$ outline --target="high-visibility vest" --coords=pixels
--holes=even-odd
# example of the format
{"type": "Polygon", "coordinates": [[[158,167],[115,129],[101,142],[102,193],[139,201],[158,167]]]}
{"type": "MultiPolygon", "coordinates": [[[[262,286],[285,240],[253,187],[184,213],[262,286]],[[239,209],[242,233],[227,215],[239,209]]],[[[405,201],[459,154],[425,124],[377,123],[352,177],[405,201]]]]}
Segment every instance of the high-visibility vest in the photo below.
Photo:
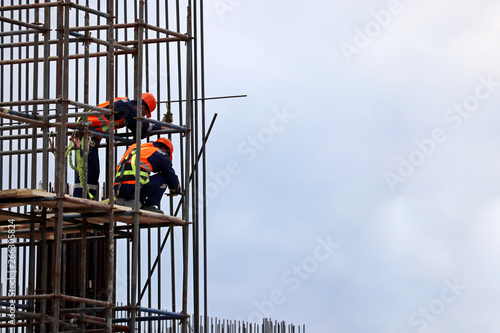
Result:
{"type": "MultiPolygon", "coordinates": [[[[90,116],[88,117],[88,121],[92,123],[92,128],[96,131],[100,132],[104,134],[108,133],[108,132],[110,128],[110,122],[108,118],[102,115],[97,115],[95,116],[90,116]]],[[[124,119],[118,119],[120,120],[115,120],[114,124],[114,128],[120,128],[124,126],[126,120],[124,119]]],[[[98,107],[105,108],[111,103],[108,101],[98,105],[98,107]]],[[[125,97],[117,97],[114,101],[116,101],[124,99],[128,99],[125,97]]]]}
{"type": "MultiPolygon", "coordinates": [[[[116,169],[115,184],[113,185],[124,184],[135,184],[136,166],[136,144],[133,144],[125,153],[116,169]]],[[[141,185],[147,184],[150,180],[149,176],[153,168],[147,159],[160,148],[155,147],[152,142],[141,145],[140,168],[140,181],[141,185]]]]}

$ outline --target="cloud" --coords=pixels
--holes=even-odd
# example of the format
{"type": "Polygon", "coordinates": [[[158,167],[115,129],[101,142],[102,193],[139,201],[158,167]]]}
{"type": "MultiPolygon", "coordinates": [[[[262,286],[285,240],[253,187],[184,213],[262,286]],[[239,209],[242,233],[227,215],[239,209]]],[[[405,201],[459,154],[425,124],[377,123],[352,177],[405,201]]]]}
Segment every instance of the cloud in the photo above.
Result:
{"type": "Polygon", "coordinates": [[[498,306],[487,299],[497,292],[494,281],[498,276],[494,255],[498,252],[496,218],[499,213],[497,131],[499,93],[495,90],[455,129],[442,118],[446,111],[473,95],[481,77],[499,81],[497,35],[499,6],[486,0],[474,3],[401,1],[402,9],[348,64],[339,48],[340,43],[352,40],[356,31],[375,19],[372,12],[387,10],[389,2],[381,1],[353,5],[346,1],[297,5],[278,3],[251,3],[243,1],[221,21],[213,23],[212,40],[225,32],[231,41],[220,39],[210,47],[218,49],[210,61],[211,82],[221,91],[239,91],[249,94],[249,98],[230,105],[238,112],[224,112],[219,124],[225,125],[214,141],[217,148],[227,148],[226,152],[214,152],[213,159],[238,159],[242,170],[220,194],[210,208],[217,226],[213,260],[231,286],[230,291],[244,289],[235,310],[222,305],[229,313],[245,316],[255,310],[254,301],[270,300],[270,293],[275,289],[287,290],[280,277],[285,271],[309,256],[317,235],[331,235],[341,246],[336,254],[305,281],[297,291],[287,294],[287,301],[274,307],[273,317],[304,321],[309,331],[322,332],[343,331],[416,332],[418,327],[409,323],[410,317],[422,307],[439,306],[445,282],[456,279],[468,289],[426,328],[426,332],[448,331],[467,332],[474,328],[474,321],[483,323],[482,331],[493,331],[498,326],[486,312],[494,312],[498,306]],[[283,107],[297,115],[293,122],[249,162],[237,154],[237,145],[267,126],[273,109],[283,107]],[[384,178],[385,171],[397,171],[401,156],[407,159],[439,127],[448,139],[436,144],[433,151],[395,191],[391,191],[384,178]],[[234,265],[229,272],[223,269],[229,262],[234,265]]]}

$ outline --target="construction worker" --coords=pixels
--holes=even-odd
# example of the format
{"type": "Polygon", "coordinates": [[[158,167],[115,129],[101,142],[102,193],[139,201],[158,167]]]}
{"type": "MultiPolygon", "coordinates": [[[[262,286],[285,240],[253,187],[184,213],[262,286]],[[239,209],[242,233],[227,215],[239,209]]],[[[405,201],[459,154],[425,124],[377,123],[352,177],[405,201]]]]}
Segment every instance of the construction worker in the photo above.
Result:
{"type": "MultiPolygon", "coordinates": [[[[137,119],[137,102],[124,97],[117,97],[114,102],[114,109],[115,113],[113,130],[120,128],[127,127],[135,136],[137,119]]],[[[96,195],[98,187],[98,181],[100,173],[100,167],[98,150],[102,137],[91,133],[90,137],[88,159],[88,174],[87,178],[88,190],[88,198],[97,200],[96,195]]],[[[76,150],[77,166],[75,172],[75,184],[73,194],[74,197],[82,197],[83,161],[83,151],[81,135],[73,138],[76,150]]],[[[105,134],[109,133],[110,127],[109,119],[105,116],[100,115],[98,116],[89,116],[88,120],[92,125],[91,130],[105,134]]],[[[155,110],[157,103],[153,94],[146,92],[142,94],[142,116],[151,117],[151,112],[155,110]]],[[[148,131],[157,130],[161,130],[160,126],[145,122],[142,122],[142,138],[148,131]]],[[[105,108],[111,103],[108,101],[97,106],[105,108]]]]}
{"type": "MultiPolygon", "coordinates": [[[[140,163],[141,167],[140,174],[140,197],[141,209],[164,214],[159,208],[161,199],[167,187],[170,189],[170,195],[174,195],[182,194],[179,181],[172,166],[172,161],[173,145],[171,141],[165,138],[160,138],[154,142],[149,142],[141,145],[140,158],[140,163]]],[[[134,144],[128,148],[116,169],[116,174],[114,187],[116,199],[116,204],[132,207],[134,204],[136,176],[136,145],[134,144]]]]}

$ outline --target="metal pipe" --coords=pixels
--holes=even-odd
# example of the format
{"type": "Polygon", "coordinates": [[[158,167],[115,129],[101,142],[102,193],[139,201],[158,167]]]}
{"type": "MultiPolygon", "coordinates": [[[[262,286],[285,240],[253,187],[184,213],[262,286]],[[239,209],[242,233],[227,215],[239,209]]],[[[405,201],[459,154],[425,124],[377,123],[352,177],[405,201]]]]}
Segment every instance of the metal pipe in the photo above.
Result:
{"type": "MultiPolygon", "coordinates": [[[[33,46],[35,45],[34,41],[28,41],[24,42],[18,42],[8,43],[0,45],[0,49],[5,49],[17,47],[22,46],[26,47],[33,46]]],[[[69,42],[72,43],[76,43],[76,44],[86,40],[85,36],[84,38],[74,37],[76,38],[69,38],[69,42]]],[[[15,34],[16,35],[21,35],[28,34],[24,32],[32,32],[34,31],[26,30],[21,30],[21,31],[15,34]]],[[[51,45],[55,45],[59,41],[55,40],[50,40],[47,42],[51,45]]],[[[97,40],[96,43],[98,43],[97,40]]]]}
{"type": "MultiPolygon", "coordinates": [[[[68,118],[83,118],[91,116],[106,115],[104,116],[109,115],[109,111],[105,112],[91,111],[86,111],[82,112],[70,113],[67,114],[68,118]]],[[[56,118],[55,117],[55,116],[51,116],[50,119],[56,118]]]]}
{"type": "Polygon", "coordinates": [[[79,297],[67,295],[60,295],[59,297],[62,299],[74,302],[78,302],[82,303],[95,305],[97,306],[109,308],[113,306],[113,304],[109,302],[105,301],[101,301],[92,299],[79,297]]]}
{"type": "MultiPolygon", "coordinates": [[[[185,315],[173,313],[176,315],[154,316],[142,316],[137,318],[135,322],[141,322],[146,321],[148,322],[156,320],[162,320],[181,319],[185,319],[186,317],[185,315]]],[[[131,320],[128,318],[120,318],[118,319],[113,319],[113,323],[125,322],[129,322],[131,320]]]]}
{"type": "MultiPolygon", "coordinates": [[[[25,150],[7,151],[0,151],[0,156],[8,156],[19,155],[28,154],[32,153],[32,150],[30,149],[25,149],[25,150]]],[[[46,148],[38,148],[36,152],[39,153],[43,153],[46,148]]]]}
{"type": "MultiPolygon", "coordinates": [[[[97,136],[109,139],[109,143],[114,142],[114,140],[115,140],[126,143],[127,144],[132,144],[135,142],[134,141],[114,135],[113,137],[113,139],[111,134],[107,134],[92,130],[88,130],[88,132],[97,136]]],[[[78,129],[72,126],[68,128],[74,129],[78,129]]]]}
{"type": "Polygon", "coordinates": [[[31,114],[26,113],[24,112],[20,112],[2,107],[1,109],[0,107],[0,115],[3,115],[8,114],[14,116],[26,118],[34,120],[38,120],[39,118],[31,114]]]}
{"type": "MultiPolygon", "coordinates": [[[[88,36],[75,32],[71,32],[69,33],[80,40],[86,40],[90,42],[94,42],[108,47],[112,44],[111,43],[105,40],[101,40],[93,37],[88,36]]],[[[132,53],[135,53],[135,49],[131,48],[125,46],[115,42],[112,47],[116,47],[116,48],[128,51],[132,53]]]]}
{"type": "Polygon", "coordinates": [[[207,193],[206,154],[205,145],[212,128],[217,115],[215,114],[207,134],[205,127],[206,116],[205,101],[206,100],[205,93],[205,78],[204,41],[205,43],[204,34],[204,2],[200,0],[200,58],[201,80],[201,92],[202,114],[203,151],[202,172],[202,185],[203,228],[203,288],[204,292],[203,296],[204,304],[203,302],[204,312],[204,327],[208,329],[208,257],[207,253],[208,247],[207,208],[207,193]]]}
{"type": "Polygon", "coordinates": [[[47,124],[42,121],[36,120],[31,119],[27,117],[22,116],[12,115],[8,113],[0,113],[0,118],[4,118],[17,121],[22,123],[22,122],[30,124],[36,126],[41,127],[45,127],[46,125],[47,124]]]}
{"type": "Polygon", "coordinates": [[[71,2],[70,1],[69,5],[74,8],[93,14],[104,17],[104,18],[108,19],[108,20],[113,18],[112,14],[99,11],[91,8],[87,6],[84,6],[71,2]]]}
{"type": "MultiPolygon", "coordinates": [[[[170,243],[171,281],[171,295],[172,311],[177,311],[177,300],[176,295],[177,291],[176,262],[176,245],[174,241],[174,237],[170,237],[170,243]]],[[[176,42],[176,52],[175,56],[177,65],[177,81],[178,99],[183,99],[183,75],[181,74],[183,71],[182,63],[184,59],[181,54],[181,47],[180,42],[176,42]]],[[[184,184],[185,166],[186,168],[184,157],[184,143],[182,139],[180,142],[180,160],[182,167],[180,171],[180,178],[181,186],[185,188],[184,184]]],[[[180,7],[179,0],[175,0],[175,26],[177,31],[180,31],[181,22],[180,15],[180,7]]],[[[179,104],[179,119],[184,119],[183,114],[183,104],[179,104]]],[[[171,212],[173,212],[173,201],[171,198],[170,202],[171,212]]],[[[166,44],[167,52],[169,49],[169,44],[166,44]]],[[[177,215],[178,211],[173,214],[170,215],[177,215]]],[[[167,99],[171,99],[169,94],[167,99]]],[[[183,253],[181,250],[181,258],[183,253]]],[[[170,68],[168,74],[170,74],[170,68]]],[[[170,86],[170,79],[169,84],[170,86]]]]}
{"type": "MultiPolygon", "coordinates": [[[[18,36],[30,34],[38,34],[39,32],[38,30],[30,29],[26,30],[22,30],[11,32],[0,32],[0,36],[2,37],[7,36],[18,36]]],[[[9,44],[4,44],[0,47],[4,48],[20,46],[19,44],[21,44],[22,47],[22,43],[7,43],[9,44]]]]}
{"type": "MultiPolygon", "coordinates": [[[[148,29],[176,37],[183,41],[187,41],[189,37],[185,34],[170,30],[158,27],[148,24],[143,21],[137,21],[139,22],[132,23],[116,24],[114,25],[115,29],[129,28],[140,29],[145,30],[143,29],[148,29]]],[[[71,31],[82,31],[103,30],[108,29],[108,26],[104,25],[96,25],[98,26],[75,27],[68,29],[71,31]]]]}
{"type": "MultiPolygon", "coordinates": [[[[137,313],[136,309],[138,293],[138,287],[137,280],[139,273],[139,255],[140,251],[139,247],[140,233],[139,225],[140,193],[140,181],[135,182],[134,200],[134,222],[132,248],[132,265],[131,304],[130,325],[132,330],[135,330],[137,313]]],[[[142,42],[144,33],[143,25],[139,25],[135,31],[136,38],[139,42],[136,56],[134,60],[134,69],[135,73],[134,78],[134,92],[137,102],[137,109],[139,113],[142,108],[142,98],[138,98],[142,95],[143,65],[143,46],[142,42]]],[[[137,118],[136,133],[136,155],[136,170],[135,179],[140,179],[140,166],[142,123],[141,117],[137,118]]],[[[144,17],[144,1],[142,0],[139,3],[139,14],[137,22],[143,23],[144,17]]]]}
{"type": "Polygon", "coordinates": [[[173,129],[166,129],[164,130],[156,130],[147,132],[147,136],[151,137],[152,136],[157,135],[168,134],[181,133],[177,130],[173,129]]]}
{"type": "Polygon", "coordinates": [[[32,126],[28,124],[24,124],[22,125],[16,125],[0,126],[0,131],[2,132],[8,130],[24,129],[28,128],[32,128],[32,126]]]}
{"type": "MultiPolygon", "coordinates": [[[[165,37],[167,38],[163,38],[147,39],[143,40],[143,44],[151,44],[166,43],[182,41],[186,41],[185,40],[184,38],[174,37],[165,37]]],[[[120,41],[119,43],[122,45],[137,45],[139,41],[133,40],[129,40],[131,41],[120,41]]]]}
{"type": "Polygon", "coordinates": [[[161,126],[167,127],[178,130],[178,131],[182,132],[186,132],[188,131],[187,127],[183,126],[176,125],[171,123],[163,122],[152,119],[145,117],[137,117],[138,119],[141,118],[141,120],[146,122],[155,124],[161,126]]]}
{"type": "MultiPolygon", "coordinates": [[[[36,60],[32,58],[28,58],[26,59],[22,59],[4,60],[0,61],[0,65],[15,64],[32,63],[36,60]]],[[[98,57],[105,57],[107,54],[107,52],[97,52],[93,53],[90,53],[89,56],[93,58],[98,57]]],[[[85,55],[83,54],[74,54],[72,55],[68,55],[68,60],[81,59],[85,57],[85,55]]],[[[130,54],[130,52],[122,50],[120,51],[116,51],[115,55],[121,55],[130,54]]],[[[52,56],[47,59],[50,61],[56,61],[58,60],[58,56],[52,56]]],[[[43,59],[38,59],[39,62],[43,59]]]]}
{"type": "Polygon", "coordinates": [[[7,11],[25,9],[36,9],[42,7],[53,7],[57,6],[60,2],[47,2],[43,3],[38,3],[28,4],[22,5],[24,4],[18,5],[4,6],[0,6],[0,11],[7,11]]]}
{"type": "MultiPolygon", "coordinates": [[[[193,106],[192,103],[192,54],[192,44],[191,39],[188,38],[186,48],[187,61],[186,74],[186,124],[191,127],[192,121],[193,106]]],[[[183,229],[183,282],[182,313],[187,314],[188,279],[189,245],[189,227],[185,226],[183,229]]],[[[186,136],[186,154],[185,158],[186,174],[184,194],[183,218],[187,221],[189,221],[189,186],[186,184],[189,184],[190,165],[191,133],[187,131],[186,136]]],[[[189,1],[187,12],[187,28],[188,36],[192,37],[191,26],[191,1],[189,1]]],[[[182,319],[182,333],[187,333],[187,318],[182,319]]]]}
{"type": "MultiPolygon", "coordinates": [[[[24,134],[8,136],[0,136],[0,140],[3,141],[7,141],[17,139],[31,139],[36,142],[36,138],[41,138],[44,136],[40,133],[41,134],[36,134],[36,131],[31,131],[34,133],[32,134],[24,134]]],[[[33,146],[35,147],[32,147],[31,151],[34,155],[36,152],[37,151],[32,149],[35,148],[36,150],[36,145],[33,146]]],[[[30,151],[28,148],[26,151],[30,151]]],[[[37,164],[33,164],[31,165],[35,165],[37,164]]]]}
{"type": "MultiPolygon", "coordinates": [[[[203,97],[195,99],[192,100],[194,101],[203,101],[220,99],[235,98],[247,97],[247,95],[233,95],[229,96],[223,96],[207,97],[203,97]]],[[[184,99],[179,99],[177,100],[160,101],[157,103],[179,103],[186,102],[186,100],[184,99]]]]}
{"type": "MultiPolygon", "coordinates": [[[[106,115],[110,115],[114,112],[109,108],[104,108],[92,105],[86,103],[82,103],[75,101],[71,100],[67,100],[68,104],[76,106],[81,108],[88,109],[92,109],[93,111],[97,111],[101,112],[98,114],[106,115]]],[[[88,115],[91,112],[87,112],[88,115]]],[[[84,114],[81,114],[81,116],[84,116],[84,114]]]]}
{"type": "Polygon", "coordinates": [[[149,29],[155,31],[169,35],[177,37],[185,41],[187,41],[189,38],[188,34],[184,34],[174,31],[166,29],[165,29],[155,26],[145,23],[143,25],[145,29],[149,29]]]}
{"type": "MultiPolygon", "coordinates": [[[[69,18],[69,6],[65,6],[68,2],[64,0],[64,3],[60,3],[57,7],[57,27],[59,43],[57,49],[58,54],[57,67],[57,97],[66,101],[59,104],[59,110],[60,122],[65,125],[67,118],[66,114],[68,105],[67,101],[68,97],[68,68],[69,42],[68,44],[69,35],[67,29],[70,25],[69,18]]],[[[63,214],[64,204],[63,200],[58,200],[58,208],[56,226],[54,236],[54,263],[53,286],[56,299],[61,297],[61,288],[62,280],[61,272],[63,263],[62,260],[62,236],[63,214]]],[[[66,145],[66,127],[62,125],[58,133],[57,156],[56,167],[56,194],[62,199],[64,195],[66,168],[66,162],[64,158],[64,148],[66,145]]],[[[52,332],[59,333],[60,302],[53,302],[53,312],[55,320],[52,324],[52,332]]]]}
{"type": "Polygon", "coordinates": [[[0,102],[0,106],[14,106],[35,105],[52,104],[56,104],[59,102],[58,99],[47,99],[43,98],[45,99],[35,100],[18,101],[0,102]]]}
{"type": "Polygon", "coordinates": [[[12,19],[7,18],[2,16],[0,16],[0,21],[24,27],[37,31],[41,33],[45,33],[49,31],[45,28],[45,27],[20,21],[12,19]]]}
{"type": "MultiPolygon", "coordinates": [[[[35,294],[36,262],[35,230],[35,224],[30,224],[29,249],[29,267],[28,272],[29,276],[28,289],[28,294],[35,294]]],[[[33,76],[34,80],[32,81],[33,99],[38,99],[39,77],[39,63],[35,61],[33,68],[33,76]]],[[[32,154],[31,165],[34,166],[38,165],[38,156],[36,152],[38,145],[38,135],[36,130],[32,128],[32,135],[31,139],[32,147],[32,154]]],[[[39,50],[40,46],[39,39],[40,38],[39,34],[34,34],[34,40],[33,57],[38,60],[39,56],[39,50]]],[[[37,180],[38,172],[32,172],[31,188],[36,188],[37,184],[37,180]]],[[[40,22],[40,16],[39,7],[34,9],[34,18],[35,22],[40,22]]],[[[29,300],[28,305],[29,309],[34,311],[35,305],[33,300],[29,300]]],[[[33,331],[33,325],[32,321],[28,321],[27,330],[29,331],[33,331]]],[[[33,111],[34,116],[37,116],[38,110],[34,106],[33,111]]],[[[27,94],[26,99],[29,99],[28,93],[29,89],[27,89],[27,94]]],[[[35,206],[32,206],[32,210],[34,210],[35,206]]]]}
{"type": "MultiPolygon", "coordinates": [[[[161,261],[156,265],[158,266],[157,283],[157,296],[156,294],[157,302],[157,307],[162,309],[162,283],[163,285],[162,276],[162,267],[161,261]]],[[[161,75],[156,75],[156,94],[158,101],[161,95],[162,89],[161,75]]],[[[160,62],[161,54],[160,45],[157,45],[156,50],[156,65],[157,71],[159,71],[164,61],[160,62]]],[[[157,243],[156,248],[158,253],[160,252],[161,230],[162,230],[160,226],[156,231],[157,239],[157,243]]],[[[160,25],[160,10],[157,10],[155,20],[156,27],[160,25]]],[[[159,110],[160,106],[158,103],[158,110],[156,119],[159,120],[160,118],[160,114],[159,110]]],[[[159,0],[156,0],[156,8],[160,8],[160,4],[159,0]]],[[[155,269],[155,264],[153,264],[153,268],[149,267],[150,272],[155,269]]],[[[156,32],[156,37],[158,38],[160,34],[159,32],[156,32]]],[[[148,275],[149,281],[151,279],[148,275]]],[[[167,6],[166,2],[164,6],[167,6]]],[[[171,228],[167,229],[170,231],[171,228]]]]}
{"type": "MultiPolygon", "coordinates": [[[[200,285],[199,266],[199,226],[200,222],[199,213],[199,189],[199,169],[193,169],[193,179],[192,183],[193,193],[192,197],[193,225],[192,241],[193,241],[192,249],[193,265],[193,319],[195,330],[194,328],[195,333],[199,333],[199,310],[200,306],[199,301],[199,297],[200,293],[199,289],[200,285]]],[[[193,99],[198,99],[198,94],[198,44],[197,33],[198,35],[197,6],[197,1],[195,0],[193,7],[193,68],[194,66],[193,73],[193,99]]],[[[194,162],[195,158],[194,154],[198,151],[198,136],[199,132],[198,119],[198,103],[194,102],[193,121],[192,129],[194,129],[192,142],[193,146],[192,151],[193,156],[192,157],[194,162]]]]}
{"type": "Polygon", "coordinates": [[[36,295],[25,295],[5,296],[0,296],[0,301],[18,300],[22,300],[37,299],[35,300],[42,299],[49,299],[55,297],[55,294],[38,294],[36,295]]]}
{"type": "MultiPolygon", "coordinates": [[[[62,313],[81,312],[103,312],[107,310],[109,308],[107,307],[97,307],[97,306],[95,307],[76,308],[66,308],[61,310],[62,313]]],[[[115,309],[114,307],[113,310],[115,309]]]]}
{"type": "MultiPolygon", "coordinates": [[[[65,315],[68,316],[66,317],[80,318],[80,321],[84,323],[100,326],[105,326],[107,325],[103,318],[99,317],[92,316],[86,315],[82,315],[69,313],[65,315]]],[[[129,331],[129,327],[120,325],[111,325],[110,329],[114,332],[124,332],[129,331]]],[[[104,330],[107,331],[108,327],[105,327],[104,330]]]]}
{"type": "MultiPolygon", "coordinates": [[[[44,48],[42,62],[43,60],[43,100],[48,100],[50,92],[50,74],[49,76],[50,68],[49,56],[50,54],[50,46],[48,43],[50,36],[48,33],[44,35],[44,48]]],[[[43,170],[49,170],[49,155],[48,157],[49,151],[48,152],[49,143],[49,133],[48,128],[43,128],[42,161],[42,166],[43,170]]],[[[52,10],[48,7],[44,7],[44,25],[46,29],[50,29],[51,20],[50,11],[52,10]]],[[[48,172],[42,172],[42,189],[48,190],[48,172]]],[[[48,124],[49,108],[49,104],[43,104],[43,120],[48,124]]],[[[46,331],[45,330],[44,325],[42,325],[42,332],[46,331]]]]}
{"type": "MultiPolygon", "coordinates": [[[[41,257],[40,262],[41,260],[40,285],[41,293],[44,294],[47,292],[47,282],[48,276],[47,278],[48,264],[47,266],[48,258],[47,235],[47,231],[46,222],[42,222],[42,230],[41,253],[41,257]]],[[[46,331],[45,324],[46,309],[47,305],[45,299],[42,299],[40,303],[40,311],[42,315],[40,331],[44,333],[46,331]]],[[[42,217],[46,217],[46,208],[42,208],[42,217]]]]}
{"type": "MultiPolygon", "coordinates": [[[[107,98],[110,102],[109,108],[111,112],[109,119],[111,127],[109,131],[109,143],[107,148],[108,158],[107,160],[109,164],[107,176],[107,197],[109,200],[109,216],[107,236],[108,246],[108,253],[106,265],[107,271],[107,299],[110,304],[113,300],[114,292],[115,270],[114,271],[115,258],[115,250],[114,227],[115,226],[113,205],[114,192],[113,188],[114,180],[114,173],[113,166],[115,165],[114,158],[114,141],[115,137],[114,132],[114,103],[113,99],[115,95],[114,86],[114,36],[114,0],[108,0],[108,23],[109,27],[108,31],[107,40],[109,41],[107,63],[107,98]]],[[[112,323],[113,315],[111,309],[108,309],[106,315],[106,323],[105,332],[110,333],[114,332],[112,323]]]]}

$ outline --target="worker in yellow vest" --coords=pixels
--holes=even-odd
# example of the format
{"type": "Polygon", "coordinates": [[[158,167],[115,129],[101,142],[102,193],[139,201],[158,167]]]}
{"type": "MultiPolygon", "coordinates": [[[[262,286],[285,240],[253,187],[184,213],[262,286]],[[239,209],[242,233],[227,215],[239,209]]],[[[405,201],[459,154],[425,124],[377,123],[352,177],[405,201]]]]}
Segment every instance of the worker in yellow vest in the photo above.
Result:
{"type": "MultiPolygon", "coordinates": [[[[170,195],[174,195],[182,194],[180,184],[177,176],[172,166],[172,154],[174,149],[171,141],[165,138],[160,138],[154,142],[149,142],[141,145],[140,158],[140,195],[141,209],[163,214],[159,208],[161,199],[167,187],[170,189],[170,195]]],[[[116,169],[116,174],[114,187],[116,199],[115,203],[121,205],[133,207],[135,194],[136,172],[136,145],[134,144],[128,148],[116,169]]]]}
{"type": "MultiPolygon", "coordinates": [[[[134,135],[136,131],[137,115],[137,102],[124,97],[117,97],[114,101],[114,109],[115,113],[113,130],[120,128],[127,127],[134,135]]],[[[88,198],[98,200],[95,196],[97,192],[100,169],[98,150],[102,137],[91,133],[89,145],[87,182],[88,184],[88,198]]],[[[75,184],[73,194],[74,197],[82,197],[82,187],[83,171],[82,166],[83,154],[83,150],[80,142],[75,144],[76,151],[77,167],[75,173],[75,184]]],[[[110,120],[105,116],[100,115],[98,116],[89,116],[87,120],[93,124],[91,130],[105,134],[108,134],[110,129],[110,120]]],[[[155,110],[157,103],[153,94],[146,92],[142,94],[142,116],[151,117],[151,112],[155,110]]],[[[142,126],[143,137],[148,131],[157,130],[161,130],[160,126],[144,122],[143,121],[142,126]]],[[[106,107],[111,103],[108,101],[97,106],[106,107]]]]}

